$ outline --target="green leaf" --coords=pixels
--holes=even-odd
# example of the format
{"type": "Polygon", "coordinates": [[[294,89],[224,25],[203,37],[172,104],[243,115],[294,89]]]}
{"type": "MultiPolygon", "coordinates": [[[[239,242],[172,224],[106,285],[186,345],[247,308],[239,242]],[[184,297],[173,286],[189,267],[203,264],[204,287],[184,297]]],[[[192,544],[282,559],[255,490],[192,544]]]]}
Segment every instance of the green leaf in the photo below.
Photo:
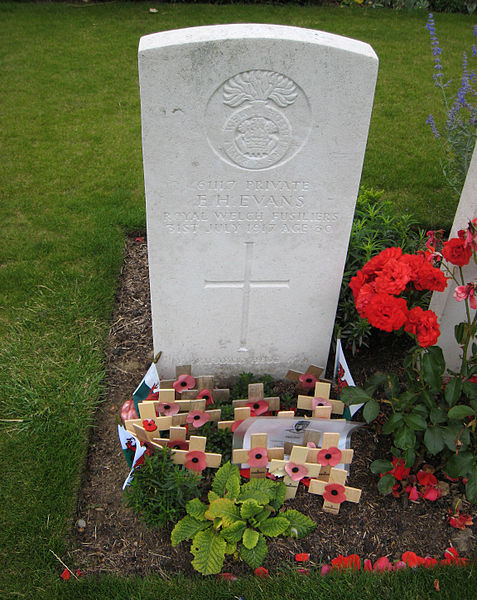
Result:
{"type": "Polygon", "coordinates": [[[308,516],[294,509],[290,509],[279,514],[284,517],[289,521],[290,525],[289,529],[287,531],[287,535],[300,539],[306,536],[316,528],[316,523],[308,516]]]}
{"type": "Polygon", "coordinates": [[[440,362],[435,355],[436,354],[429,351],[422,355],[422,366],[421,370],[424,381],[429,384],[431,390],[438,391],[442,385],[442,377],[443,369],[440,362]]]}
{"type": "Polygon", "coordinates": [[[254,547],[250,549],[246,548],[243,544],[240,547],[240,555],[243,560],[253,569],[258,568],[263,562],[268,552],[267,545],[263,535],[259,534],[259,537],[257,543],[254,547]]]}
{"type": "Polygon", "coordinates": [[[229,543],[238,543],[242,538],[243,533],[246,528],[246,522],[242,520],[238,520],[228,527],[222,529],[221,532],[222,537],[229,543]]]}
{"type": "Polygon", "coordinates": [[[200,531],[194,538],[191,548],[191,552],[194,557],[191,564],[198,572],[204,575],[217,574],[222,570],[226,547],[226,541],[212,527],[204,531],[200,531]]]}
{"type": "Polygon", "coordinates": [[[466,484],[465,488],[466,492],[466,496],[469,502],[473,503],[477,502],[477,473],[475,469],[470,475],[466,484]]]}
{"type": "Polygon", "coordinates": [[[260,513],[263,509],[263,505],[259,504],[254,498],[250,498],[245,500],[242,505],[240,509],[240,516],[244,519],[249,519],[260,513]]]}
{"type": "Polygon", "coordinates": [[[401,425],[403,421],[403,417],[402,414],[398,413],[393,413],[388,420],[383,426],[382,431],[386,435],[391,433],[393,431],[400,425],[401,425]]]}
{"type": "Polygon", "coordinates": [[[277,511],[281,508],[285,500],[287,488],[283,481],[275,481],[273,489],[274,493],[274,496],[270,498],[269,504],[277,511]]]}
{"type": "Polygon", "coordinates": [[[234,543],[230,542],[226,542],[225,554],[228,555],[234,554],[236,552],[237,548],[237,544],[235,541],[234,543]]]}
{"type": "Polygon", "coordinates": [[[466,417],[470,417],[475,415],[475,411],[472,407],[464,405],[458,405],[452,407],[448,412],[448,416],[450,419],[461,420],[465,419],[466,417]]]}
{"type": "Polygon", "coordinates": [[[457,423],[449,423],[448,425],[442,428],[442,436],[446,446],[451,452],[455,452],[457,448],[457,441],[461,433],[461,426],[457,423]]]}
{"type": "Polygon", "coordinates": [[[209,503],[210,503],[219,498],[221,497],[213,491],[211,489],[208,493],[208,497],[209,503]]]}
{"type": "Polygon", "coordinates": [[[249,550],[253,549],[257,545],[259,537],[259,532],[249,528],[246,528],[243,534],[242,541],[243,545],[249,550]]]}
{"type": "Polygon", "coordinates": [[[394,434],[394,442],[397,447],[401,449],[405,450],[409,448],[414,448],[416,440],[415,434],[413,430],[408,427],[404,426],[403,428],[394,434]]]}
{"type": "Polygon", "coordinates": [[[376,474],[381,473],[386,473],[392,470],[393,466],[391,462],[386,460],[380,459],[373,461],[370,466],[370,468],[371,472],[376,474]]]}
{"type": "Polygon", "coordinates": [[[430,390],[422,390],[420,394],[419,393],[419,398],[421,399],[425,406],[428,410],[432,410],[435,406],[435,403],[429,391],[430,390]]]}
{"type": "Polygon", "coordinates": [[[444,396],[448,406],[453,406],[459,399],[461,395],[462,391],[462,380],[458,377],[453,377],[446,385],[444,391],[444,396]]]}
{"type": "Polygon", "coordinates": [[[363,416],[367,423],[369,423],[375,419],[378,415],[380,411],[380,407],[379,403],[375,400],[371,398],[366,404],[363,410],[363,416]]]}
{"type": "Polygon", "coordinates": [[[410,448],[406,450],[405,449],[404,456],[405,463],[404,467],[409,468],[413,466],[415,462],[416,458],[416,454],[414,450],[415,449],[410,448]]]}
{"type": "Polygon", "coordinates": [[[434,455],[440,452],[444,447],[444,441],[441,428],[436,426],[432,427],[432,426],[426,429],[424,436],[424,443],[429,452],[434,455]]]}
{"type": "Polygon", "coordinates": [[[433,424],[438,424],[443,423],[447,421],[447,415],[445,411],[440,408],[434,406],[431,410],[430,415],[430,419],[433,424]]]}
{"type": "Polygon", "coordinates": [[[265,505],[269,503],[271,499],[275,494],[275,482],[269,479],[266,478],[262,479],[252,479],[248,482],[242,485],[240,494],[237,501],[241,502],[247,499],[252,498],[256,500],[260,504],[265,505]]]}
{"type": "Polygon", "coordinates": [[[467,381],[463,383],[463,391],[468,398],[471,399],[477,399],[477,384],[473,382],[469,381],[467,381]]]}
{"type": "Polygon", "coordinates": [[[210,522],[206,521],[200,521],[189,515],[187,515],[177,522],[171,533],[171,542],[173,547],[185,540],[191,539],[200,531],[207,527],[210,527],[210,522]]]}
{"type": "Polygon", "coordinates": [[[238,466],[229,462],[227,462],[218,469],[215,475],[212,485],[212,491],[216,493],[218,496],[223,497],[231,486],[235,487],[237,483],[240,487],[240,474],[238,466]]]}
{"type": "Polygon", "coordinates": [[[240,515],[239,508],[235,505],[233,501],[227,498],[219,498],[211,503],[205,514],[206,518],[212,520],[218,518],[222,519],[222,523],[224,527],[228,527],[234,523],[235,521],[240,519],[240,515]]]}
{"type": "Polygon", "coordinates": [[[205,513],[208,507],[205,503],[201,502],[199,498],[195,498],[189,501],[186,505],[186,510],[189,515],[200,521],[206,521],[205,513]]]}
{"type": "Polygon", "coordinates": [[[280,516],[269,518],[260,523],[258,528],[263,534],[269,537],[276,537],[285,533],[288,529],[290,525],[289,521],[286,517],[280,516]]]}
{"type": "Polygon", "coordinates": [[[348,405],[365,403],[373,399],[366,391],[361,388],[352,386],[348,386],[343,389],[340,394],[340,398],[344,403],[348,405]]]}
{"type": "Polygon", "coordinates": [[[466,333],[467,328],[466,323],[462,322],[460,323],[455,325],[454,330],[455,336],[456,342],[457,340],[458,345],[463,345],[465,341],[466,333]]]}
{"type": "Polygon", "coordinates": [[[271,512],[273,512],[273,509],[269,506],[265,506],[258,514],[254,515],[254,518],[257,523],[259,523],[270,517],[271,512]]]}
{"type": "Polygon", "coordinates": [[[403,418],[407,426],[414,430],[425,430],[427,427],[427,423],[425,419],[421,415],[414,413],[410,413],[403,418]]]}
{"type": "Polygon", "coordinates": [[[445,467],[447,474],[451,477],[466,477],[474,472],[473,469],[475,468],[474,463],[475,459],[472,453],[468,452],[460,452],[451,456],[447,463],[445,467]]]}
{"type": "Polygon", "coordinates": [[[396,482],[395,477],[389,473],[384,475],[380,479],[378,483],[378,490],[381,494],[386,495],[391,493],[393,487],[396,482]]]}

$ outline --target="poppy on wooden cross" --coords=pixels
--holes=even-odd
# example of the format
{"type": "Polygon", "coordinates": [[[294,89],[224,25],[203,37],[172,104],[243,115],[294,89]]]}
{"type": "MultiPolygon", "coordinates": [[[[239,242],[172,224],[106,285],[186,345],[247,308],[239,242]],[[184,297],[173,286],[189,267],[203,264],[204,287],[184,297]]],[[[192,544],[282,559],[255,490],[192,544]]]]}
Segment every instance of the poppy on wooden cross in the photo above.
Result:
{"type": "Polygon", "coordinates": [[[275,412],[280,410],[280,397],[264,397],[264,384],[261,383],[248,384],[248,399],[233,400],[233,406],[238,407],[249,406],[256,416],[259,416],[267,412],[271,411],[275,412]]]}
{"type": "Polygon", "coordinates": [[[360,502],[361,493],[360,489],[349,487],[345,485],[347,474],[346,470],[332,467],[328,481],[324,481],[319,479],[311,480],[309,488],[309,493],[323,495],[324,499],[323,507],[323,511],[333,514],[339,514],[340,506],[345,500],[356,503],[360,502]]]}
{"type": "Polygon", "coordinates": [[[160,382],[161,387],[174,389],[175,399],[205,399],[207,406],[216,402],[227,402],[229,399],[230,389],[215,389],[214,376],[204,375],[193,377],[191,365],[182,365],[176,367],[176,379],[164,380],[160,382]]]}
{"type": "Polygon", "coordinates": [[[188,412],[192,410],[205,410],[206,406],[206,398],[196,399],[184,399],[182,395],[180,399],[176,399],[176,393],[174,389],[169,389],[161,388],[158,392],[158,398],[155,400],[149,400],[142,402],[144,403],[154,404],[157,415],[172,416],[180,412],[188,412]]]}
{"type": "Polygon", "coordinates": [[[172,449],[176,449],[187,450],[189,447],[189,443],[187,440],[187,429],[184,427],[172,426],[169,430],[169,438],[164,438],[156,437],[152,439],[151,445],[154,447],[162,447],[166,446],[172,449]]]}
{"type": "Polygon", "coordinates": [[[332,467],[334,467],[340,464],[350,464],[352,461],[354,453],[354,449],[339,449],[340,433],[330,433],[324,432],[322,437],[321,448],[309,448],[308,461],[315,462],[321,464],[320,479],[328,478],[332,467]]]}
{"type": "Polygon", "coordinates": [[[308,391],[314,388],[315,384],[320,378],[325,368],[312,365],[310,365],[305,371],[304,373],[292,370],[288,371],[285,377],[287,379],[296,382],[298,390],[308,391]]]}
{"type": "Polygon", "coordinates": [[[330,398],[331,387],[331,383],[328,382],[318,381],[315,386],[314,397],[309,396],[299,395],[298,398],[297,407],[301,409],[313,411],[313,417],[318,418],[331,418],[324,415],[333,413],[342,415],[344,411],[344,402],[330,398]]]}
{"type": "Polygon", "coordinates": [[[219,421],[217,425],[218,429],[222,429],[235,431],[236,427],[244,420],[251,416],[251,411],[250,407],[235,407],[234,410],[234,420],[230,421],[219,421]]]}
{"type": "Polygon", "coordinates": [[[268,448],[268,436],[264,433],[251,434],[251,445],[250,449],[234,449],[232,455],[232,463],[239,464],[248,464],[250,468],[250,478],[265,478],[266,476],[268,463],[273,459],[283,459],[284,453],[283,447],[268,448]]]}
{"type": "Polygon", "coordinates": [[[308,448],[303,446],[293,446],[288,461],[284,460],[272,460],[269,466],[269,471],[274,475],[284,477],[284,482],[287,488],[285,500],[290,499],[295,497],[299,483],[304,477],[313,478],[318,476],[320,472],[320,465],[316,463],[307,462],[308,448]]]}
{"type": "Polygon", "coordinates": [[[140,419],[128,420],[125,423],[126,429],[134,434],[140,441],[147,442],[152,442],[155,437],[159,437],[161,431],[169,430],[173,423],[171,416],[157,417],[153,406],[149,406],[143,407],[144,402],[139,404],[140,415],[140,419]]]}
{"type": "Polygon", "coordinates": [[[206,448],[207,438],[200,436],[191,436],[189,442],[189,446],[188,450],[172,449],[172,459],[175,464],[181,464],[185,465],[187,469],[199,472],[203,471],[206,467],[217,468],[220,466],[222,458],[222,454],[210,453],[206,453],[206,448]]]}

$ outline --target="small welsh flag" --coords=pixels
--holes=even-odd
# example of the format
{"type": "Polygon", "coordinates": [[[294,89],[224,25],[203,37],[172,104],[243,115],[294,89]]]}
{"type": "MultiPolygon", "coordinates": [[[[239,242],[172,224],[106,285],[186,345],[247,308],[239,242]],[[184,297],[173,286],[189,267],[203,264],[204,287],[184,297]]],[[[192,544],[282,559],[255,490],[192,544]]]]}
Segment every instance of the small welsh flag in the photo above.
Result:
{"type": "MultiPolygon", "coordinates": [[[[337,386],[337,398],[340,399],[341,392],[344,387],[354,386],[355,384],[347,364],[346,358],[345,358],[340,339],[337,339],[335,365],[334,372],[334,376],[337,386]]],[[[347,405],[344,412],[345,420],[350,420],[363,404],[347,405]]]]}
{"type": "Polygon", "coordinates": [[[160,387],[160,382],[155,363],[153,362],[145,375],[133,394],[133,400],[136,413],[138,416],[139,414],[138,404],[154,394],[160,387]]]}
{"type": "Polygon", "coordinates": [[[118,425],[118,433],[121,445],[130,469],[130,471],[123,485],[123,490],[131,482],[135,468],[144,461],[144,454],[146,453],[147,449],[145,445],[141,445],[140,441],[131,433],[126,430],[123,426],[118,425]]]}

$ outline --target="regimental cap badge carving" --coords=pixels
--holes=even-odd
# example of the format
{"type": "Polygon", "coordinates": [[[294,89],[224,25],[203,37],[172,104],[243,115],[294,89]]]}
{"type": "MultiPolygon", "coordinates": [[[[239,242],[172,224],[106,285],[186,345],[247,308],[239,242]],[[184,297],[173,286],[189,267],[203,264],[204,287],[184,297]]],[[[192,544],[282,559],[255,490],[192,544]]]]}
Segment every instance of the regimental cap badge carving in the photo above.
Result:
{"type": "Polygon", "coordinates": [[[214,106],[216,111],[223,114],[225,118],[221,127],[209,119],[209,142],[223,160],[243,168],[254,170],[264,169],[283,162],[292,156],[304,143],[306,136],[300,135],[310,128],[301,126],[299,135],[294,129],[292,123],[303,121],[303,114],[309,124],[309,105],[303,92],[291,78],[274,71],[255,69],[237,74],[225,81],[209,101],[209,112],[213,114],[210,105],[214,106]]]}

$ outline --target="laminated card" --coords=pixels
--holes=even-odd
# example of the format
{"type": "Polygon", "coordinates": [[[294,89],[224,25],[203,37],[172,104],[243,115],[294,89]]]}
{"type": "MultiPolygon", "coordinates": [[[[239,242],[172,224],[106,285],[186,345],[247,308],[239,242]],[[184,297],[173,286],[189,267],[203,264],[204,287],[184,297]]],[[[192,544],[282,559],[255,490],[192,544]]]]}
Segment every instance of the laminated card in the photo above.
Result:
{"type": "Polygon", "coordinates": [[[143,148],[154,347],[164,352],[158,367],[161,376],[171,377],[176,364],[191,363],[200,371],[224,375],[248,370],[283,377],[290,367],[311,363],[326,364],[365,150],[378,66],[377,56],[368,44],[322,32],[292,27],[260,24],[242,24],[199,27],[158,33],[140,38],[139,55],[143,148]]]}

